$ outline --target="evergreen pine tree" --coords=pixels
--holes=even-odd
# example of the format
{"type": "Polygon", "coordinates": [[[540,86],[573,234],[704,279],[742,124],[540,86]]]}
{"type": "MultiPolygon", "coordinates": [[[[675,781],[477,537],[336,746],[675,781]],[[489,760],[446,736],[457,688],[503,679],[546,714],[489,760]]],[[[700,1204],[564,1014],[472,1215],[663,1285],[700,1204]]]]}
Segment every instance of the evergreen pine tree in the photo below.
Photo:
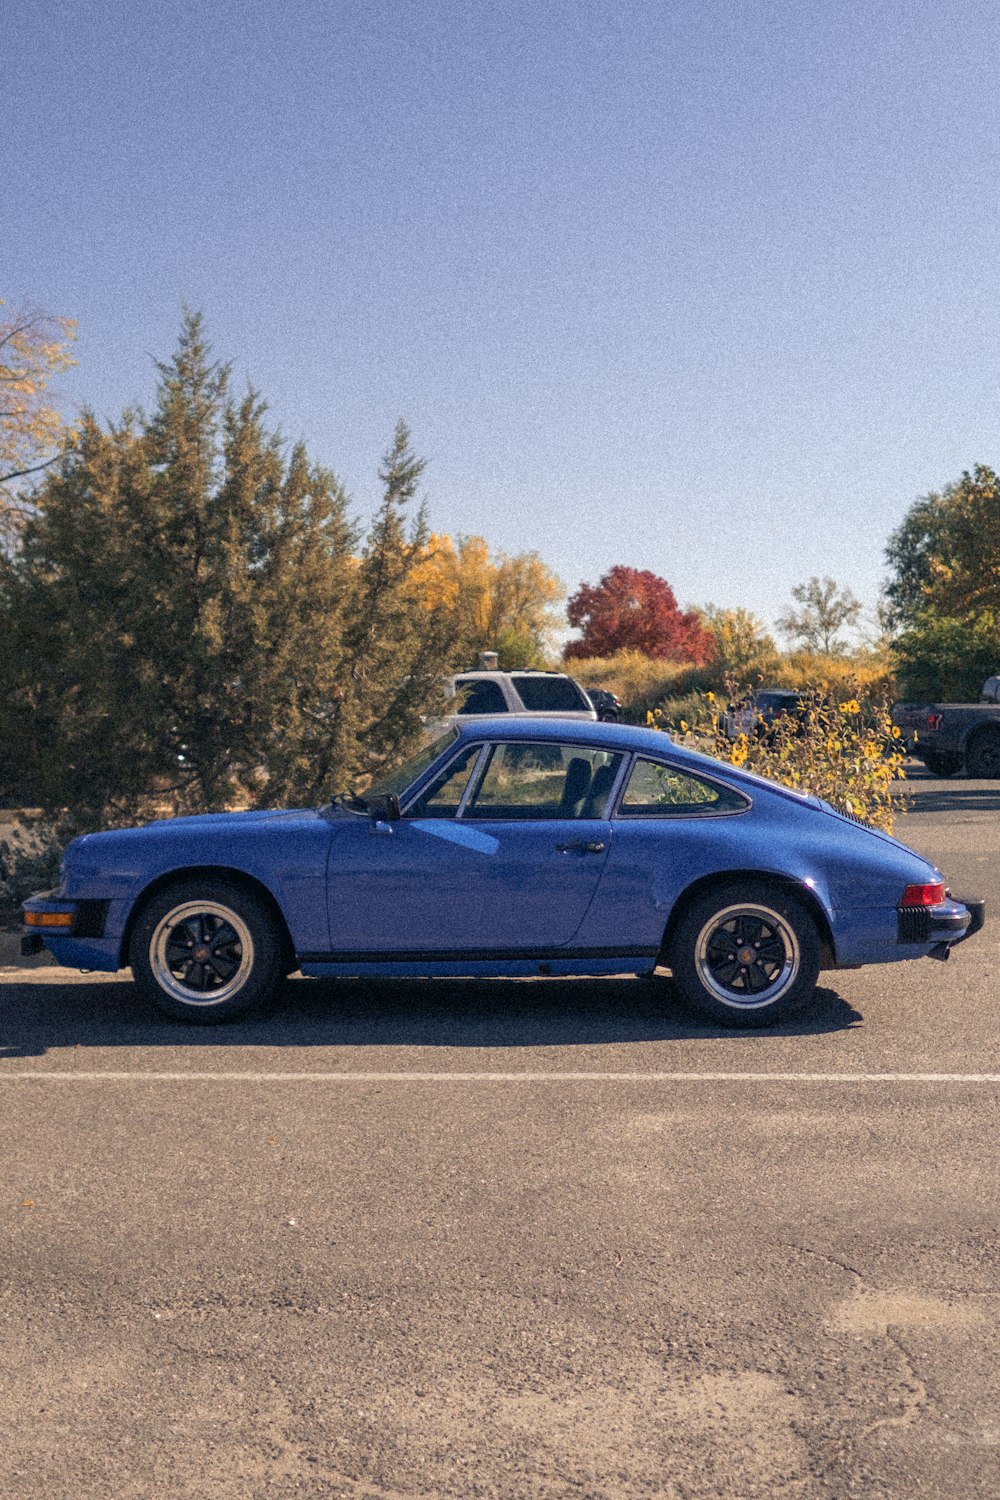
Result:
{"type": "Polygon", "coordinates": [[[212,362],[198,316],[186,315],[176,355],[159,369],[156,405],[149,421],[132,414],[107,431],[85,414],[75,446],[49,476],[18,555],[0,559],[0,797],[70,812],[81,827],[120,821],[160,808],[192,812],[241,802],[319,801],[406,750],[419,735],[448,665],[455,624],[448,610],[426,611],[412,576],[428,535],[422,507],[412,514],[423,463],[413,456],[402,422],[382,469],[383,500],[358,559],[344,491],[330,471],[311,465],[301,444],[285,458],[279,437],[265,427],[265,403],[251,390],[237,406],[230,398],[228,370],[212,362]]]}
{"type": "Polygon", "coordinates": [[[429,534],[424,504],[411,513],[426,463],[412,453],[408,425],[400,419],[378,475],[383,487],[382,500],[365,541],[357,577],[353,616],[345,637],[344,703],[341,721],[345,755],[342,763],[347,770],[353,740],[355,772],[373,773],[411,747],[421,737],[426,710],[440,704],[443,678],[454,650],[456,622],[452,611],[424,609],[416,582],[429,534]]]}

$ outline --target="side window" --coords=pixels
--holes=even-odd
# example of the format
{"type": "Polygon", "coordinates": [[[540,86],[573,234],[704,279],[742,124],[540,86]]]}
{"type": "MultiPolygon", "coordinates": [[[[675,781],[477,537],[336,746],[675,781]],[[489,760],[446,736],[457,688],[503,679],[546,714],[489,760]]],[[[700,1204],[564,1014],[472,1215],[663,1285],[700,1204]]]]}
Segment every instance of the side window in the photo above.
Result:
{"type": "Polygon", "coordinates": [[[406,818],[454,818],[481,749],[481,745],[470,745],[448,764],[422,792],[416,801],[408,806],[405,812],[406,818]]]}
{"type": "Polygon", "coordinates": [[[456,690],[463,700],[457,710],[458,714],[495,714],[504,713],[508,711],[501,687],[496,681],[486,680],[457,681],[456,690]]]}
{"type": "Polygon", "coordinates": [[[632,769],[620,806],[621,815],[644,817],[698,815],[739,811],[749,806],[749,799],[729,788],[705,781],[685,771],[640,757],[632,769]]]}
{"type": "Polygon", "coordinates": [[[590,705],[574,681],[569,676],[557,675],[548,676],[540,675],[536,676],[525,674],[512,674],[511,681],[526,709],[531,712],[577,712],[588,709],[590,705]]]}
{"type": "Polygon", "coordinates": [[[483,819],[526,820],[605,818],[609,796],[623,757],[583,746],[548,743],[498,744],[491,753],[487,769],[462,816],[483,819]]]}

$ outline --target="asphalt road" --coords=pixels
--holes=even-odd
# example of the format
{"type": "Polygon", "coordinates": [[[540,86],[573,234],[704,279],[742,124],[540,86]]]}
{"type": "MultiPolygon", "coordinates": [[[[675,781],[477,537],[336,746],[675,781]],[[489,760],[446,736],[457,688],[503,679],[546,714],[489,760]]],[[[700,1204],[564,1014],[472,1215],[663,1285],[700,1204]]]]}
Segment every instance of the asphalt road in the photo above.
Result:
{"type": "MultiPolygon", "coordinates": [[[[1000,1497],[1000,1249],[997,1234],[1000,1037],[996,988],[1000,922],[951,958],[825,976],[814,1007],[792,1024],[757,1036],[719,1032],[685,1018],[665,981],[659,993],[632,981],[291,983],[271,1016],[217,1030],[187,1030],[145,1009],[125,978],[76,977],[44,966],[0,972],[0,1492],[5,1500],[326,1497],[616,1497],[961,1497],[1000,1497]]],[[[1000,913],[1000,783],[913,780],[913,808],[898,832],[940,864],[956,893],[983,894],[1000,913]]]]}

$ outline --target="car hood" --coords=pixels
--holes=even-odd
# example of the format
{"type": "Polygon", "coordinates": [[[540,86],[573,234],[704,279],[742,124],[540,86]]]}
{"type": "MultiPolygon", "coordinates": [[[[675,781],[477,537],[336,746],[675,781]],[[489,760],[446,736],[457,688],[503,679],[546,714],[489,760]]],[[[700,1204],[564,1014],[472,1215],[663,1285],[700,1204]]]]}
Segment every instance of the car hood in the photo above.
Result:
{"type": "Polygon", "coordinates": [[[115,845],[168,841],[174,838],[186,838],[201,832],[208,834],[243,834],[275,827],[314,826],[318,820],[325,820],[326,809],[259,810],[202,814],[176,818],[156,820],[138,827],[103,831],[84,835],[72,841],[66,852],[76,854],[115,845]]]}

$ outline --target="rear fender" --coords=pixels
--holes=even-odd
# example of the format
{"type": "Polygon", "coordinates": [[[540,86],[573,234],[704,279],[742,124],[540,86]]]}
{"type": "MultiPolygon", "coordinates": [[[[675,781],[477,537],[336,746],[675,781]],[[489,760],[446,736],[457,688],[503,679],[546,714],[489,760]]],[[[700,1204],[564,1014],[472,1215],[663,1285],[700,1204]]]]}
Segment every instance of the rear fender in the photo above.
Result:
{"type": "Polygon", "coordinates": [[[776,887],[795,899],[808,911],[815,921],[821,944],[821,968],[828,969],[836,966],[836,954],[829,915],[818,893],[813,887],[786,875],[763,872],[758,869],[716,872],[692,882],[675,902],[665,929],[657,962],[665,964],[673,934],[688,907],[712,888],[745,881],[747,885],[776,887]]]}

